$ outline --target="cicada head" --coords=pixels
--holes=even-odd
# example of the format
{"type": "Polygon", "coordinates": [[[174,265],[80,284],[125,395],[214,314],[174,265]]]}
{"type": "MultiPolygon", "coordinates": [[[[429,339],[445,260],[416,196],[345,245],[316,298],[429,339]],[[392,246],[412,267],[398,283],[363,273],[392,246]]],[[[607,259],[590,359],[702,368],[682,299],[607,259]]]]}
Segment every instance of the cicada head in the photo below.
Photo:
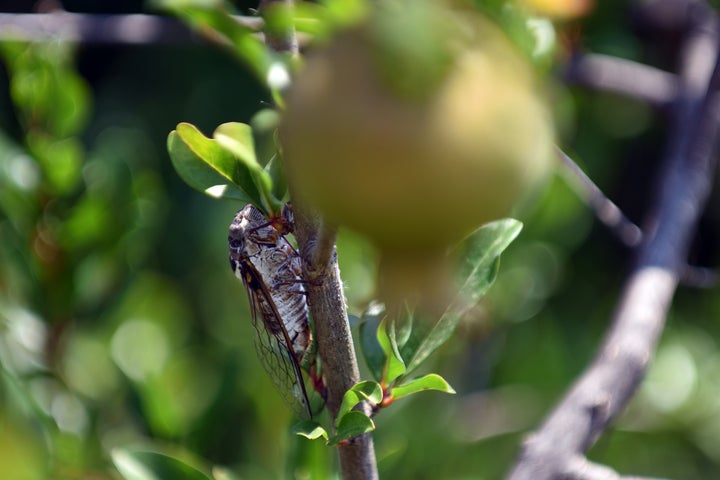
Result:
{"type": "Polygon", "coordinates": [[[237,274],[239,263],[242,257],[248,255],[247,249],[249,237],[259,226],[267,223],[263,215],[257,208],[250,204],[248,204],[236,214],[229,228],[228,239],[231,269],[237,274]]]}

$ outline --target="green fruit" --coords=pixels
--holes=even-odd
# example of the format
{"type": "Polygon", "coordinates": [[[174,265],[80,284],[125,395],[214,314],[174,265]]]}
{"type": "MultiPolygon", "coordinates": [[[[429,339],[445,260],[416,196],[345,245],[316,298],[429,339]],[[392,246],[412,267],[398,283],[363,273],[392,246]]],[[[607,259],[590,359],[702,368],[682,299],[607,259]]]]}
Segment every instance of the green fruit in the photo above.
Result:
{"type": "Polygon", "coordinates": [[[474,12],[456,10],[417,0],[402,3],[404,10],[393,16],[386,8],[359,27],[339,34],[331,43],[311,53],[290,91],[280,132],[288,172],[297,194],[319,210],[331,222],[351,228],[368,236],[382,251],[425,252],[451,245],[483,223],[510,215],[516,203],[540,184],[549,170],[553,135],[552,121],[530,67],[495,25],[474,12]],[[417,48],[418,43],[436,48],[417,48]],[[426,9],[413,13],[407,9],[426,9]]]}

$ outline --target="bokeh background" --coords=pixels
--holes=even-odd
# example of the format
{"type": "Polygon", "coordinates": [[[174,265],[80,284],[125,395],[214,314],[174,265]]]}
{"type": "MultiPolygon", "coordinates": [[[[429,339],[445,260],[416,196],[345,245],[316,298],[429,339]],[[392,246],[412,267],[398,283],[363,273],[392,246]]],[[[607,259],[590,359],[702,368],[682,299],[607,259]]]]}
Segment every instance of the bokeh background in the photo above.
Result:
{"type": "MultiPolygon", "coordinates": [[[[221,465],[227,478],[332,478],[335,471],[333,450],[289,434],[292,418],[256,359],[246,295],[228,267],[226,233],[239,204],[214,200],[188,188],[175,174],[166,151],[166,137],[178,122],[189,121],[208,134],[223,121],[246,122],[270,101],[268,94],[232,55],[201,42],[154,45],[71,45],[55,42],[36,44],[0,43],[0,477],[11,479],[120,479],[111,462],[112,449],[133,446],[158,450],[205,470],[221,465]]],[[[524,434],[534,427],[588,362],[604,333],[632,254],[602,226],[558,174],[536,206],[524,213],[525,230],[503,257],[498,280],[477,312],[426,367],[444,376],[458,392],[454,397],[432,392],[401,401],[377,416],[376,447],[381,478],[501,478],[512,462],[524,434]]],[[[590,457],[622,472],[688,480],[720,477],[720,299],[716,289],[680,288],[652,370],[626,414],[592,449],[590,457]]],[[[566,86],[559,82],[553,92],[563,145],[634,222],[643,221],[668,133],[667,113],[628,99],[566,86]]],[[[626,1],[600,1],[590,15],[564,26],[564,38],[585,50],[652,64],[673,71],[678,63],[674,31],[649,31],[626,1]]],[[[359,314],[374,294],[375,255],[365,241],[342,231],[338,249],[351,313],[359,314]]],[[[705,215],[691,257],[699,265],[717,265],[720,211],[716,196],[705,215]]],[[[142,1],[70,1],[60,2],[66,10],[95,13],[148,12],[142,1]]],[[[53,4],[19,0],[0,2],[2,12],[30,12],[53,4]]],[[[239,13],[248,13],[255,2],[236,2],[239,13]]]]}

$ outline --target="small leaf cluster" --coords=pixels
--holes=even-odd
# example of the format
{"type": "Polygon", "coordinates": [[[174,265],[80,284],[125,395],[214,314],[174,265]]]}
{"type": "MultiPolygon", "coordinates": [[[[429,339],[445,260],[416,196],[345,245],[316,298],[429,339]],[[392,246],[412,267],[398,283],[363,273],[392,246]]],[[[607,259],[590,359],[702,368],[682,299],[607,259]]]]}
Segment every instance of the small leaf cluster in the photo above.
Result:
{"type": "Polygon", "coordinates": [[[168,149],[173,165],[180,176],[188,185],[215,198],[228,198],[254,204],[270,217],[280,213],[286,191],[285,184],[277,146],[263,163],[258,159],[253,133],[261,136],[269,131],[273,137],[276,115],[273,110],[263,110],[256,115],[251,123],[255,125],[255,130],[251,125],[235,122],[225,123],[217,127],[211,138],[207,137],[193,125],[188,123],[181,123],[168,135],[168,149]]]}
{"type": "Polygon", "coordinates": [[[345,393],[334,424],[335,432],[331,437],[319,424],[311,421],[302,422],[294,427],[295,433],[310,439],[322,438],[330,444],[342,443],[356,436],[373,431],[375,427],[372,417],[382,409],[388,407],[397,400],[422,391],[436,391],[453,394],[454,390],[444,378],[435,373],[415,377],[411,375],[434,352],[450,338],[463,316],[478,303],[491,286],[498,272],[500,255],[520,233],[523,224],[513,219],[506,219],[483,225],[462,243],[462,264],[460,270],[464,279],[456,297],[436,321],[418,317],[409,305],[404,311],[394,315],[385,311],[381,305],[371,305],[360,320],[359,334],[362,353],[374,380],[361,381],[345,393]]]}

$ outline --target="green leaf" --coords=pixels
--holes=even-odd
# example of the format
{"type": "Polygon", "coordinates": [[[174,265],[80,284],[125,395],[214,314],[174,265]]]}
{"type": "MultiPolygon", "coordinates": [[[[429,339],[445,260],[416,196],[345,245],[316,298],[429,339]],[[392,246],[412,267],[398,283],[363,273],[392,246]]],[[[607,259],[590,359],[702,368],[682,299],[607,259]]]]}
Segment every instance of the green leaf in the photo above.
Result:
{"type": "Polygon", "coordinates": [[[415,316],[414,307],[406,303],[401,313],[390,322],[388,329],[388,334],[395,343],[401,353],[401,358],[405,358],[402,354],[405,345],[411,337],[414,328],[415,316]]]}
{"type": "Polygon", "coordinates": [[[499,256],[519,234],[522,228],[522,223],[513,219],[504,219],[484,225],[471,234],[461,245],[463,262],[460,271],[464,279],[458,294],[445,311],[439,320],[433,324],[425,319],[419,319],[413,322],[412,334],[400,351],[405,362],[407,374],[414,370],[451,336],[463,314],[483,297],[494,280],[497,273],[499,256]]]}
{"type": "Polygon", "coordinates": [[[387,330],[389,322],[387,316],[379,325],[377,331],[377,339],[386,357],[386,363],[383,371],[382,380],[386,384],[390,384],[401,375],[406,373],[406,367],[403,358],[400,354],[394,335],[389,335],[387,330]]]}
{"type": "Polygon", "coordinates": [[[425,319],[420,319],[414,322],[414,327],[410,339],[405,343],[402,353],[407,362],[406,375],[413,371],[436,350],[450,338],[454,331],[462,315],[454,310],[448,309],[435,324],[425,319]]]}
{"type": "Polygon", "coordinates": [[[364,381],[356,384],[347,391],[345,393],[336,418],[336,427],[342,417],[351,411],[356,405],[362,401],[367,401],[374,405],[379,404],[383,398],[383,393],[382,388],[378,383],[371,381],[364,381]]]}
{"type": "Polygon", "coordinates": [[[258,38],[254,29],[237,21],[223,6],[224,2],[206,1],[191,1],[177,2],[169,0],[155,0],[156,5],[175,14],[197,30],[202,32],[204,36],[229,49],[232,53],[249,67],[265,83],[268,79],[268,72],[279,56],[258,38]]]}
{"type": "Polygon", "coordinates": [[[314,421],[310,420],[305,420],[295,424],[291,430],[293,434],[305,437],[305,438],[313,440],[323,437],[327,442],[328,438],[328,433],[321,425],[314,421]]]}
{"type": "Polygon", "coordinates": [[[266,108],[255,113],[249,123],[251,127],[253,138],[255,145],[254,151],[258,161],[264,168],[267,172],[271,169],[268,165],[273,158],[278,156],[279,148],[279,141],[277,138],[278,125],[280,120],[280,114],[276,109],[266,108]]]}
{"type": "Polygon", "coordinates": [[[211,480],[209,476],[175,457],[152,451],[118,448],[113,450],[111,455],[113,463],[125,480],[211,480]]]}
{"type": "Polygon", "coordinates": [[[212,136],[220,146],[232,154],[239,160],[247,166],[250,171],[259,169],[254,149],[254,142],[251,127],[246,124],[235,122],[224,123],[217,127],[212,136]]]}
{"type": "Polygon", "coordinates": [[[355,24],[364,18],[368,13],[372,5],[363,0],[325,0],[321,2],[328,10],[328,14],[333,22],[339,27],[343,26],[347,26],[355,24]]]}
{"type": "Polygon", "coordinates": [[[370,307],[363,315],[362,322],[359,327],[360,345],[365,361],[375,380],[381,381],[387,358],[386,354],[378,340],[377,333],[383,312],[374,307],[370,307]]]}
{"type": "Polygon", "coordinates": [[[231,127],[221,131],[221,136],[225,145],[233,144],[234,151],[224,148],[215,140],[205,137],[193,124],[181,123],[168,137],[168,150],[175,169],[187,184],[212,196],[237,199],[247,203],[252,203],[265,210],[279,202],[267,200],[271,197],[270,178],[254,160],[254,154],[247,156],[247,149],[238,144],[243,141],[243,136],[235,137],[231,135],[239,135],[237,129],[231,127]],[[236,157],[234,153],[242,154],[244,157],[236,157]]]}
{"type": "Polygon", "coordinates": [[[278,126],[280,119],[280,113],[275,109],[266,108],[257,112],[251,119],[250,122],[255,143],[255,151],[259,163],[264,166],[264,169],[271,179],[273,188],[272,192],[275,198],[283,199],[287,192],[287,184],[280,143],[278,135],[278,126]]]}
{"type": "Polygon", "coordinates": [[[266,31],[281,33],[293,27],[297,32],[306,34],[315,43],[325,42],[336,31],[343,28],[347,28],[361,21],[368,11],[368,2],[364,0],[326,0],[319,2],[295,2],[291,9],[281,3],[272,4],[264,12],[263,17],[266,23],[266,31]]]}
{"type": "Polygon", "coordinates": [[[353,386],[350,390],[355,392],[365,400],[373,404],[377,404],[381,402],[383,398],[383,392],[381,386],[377,382],[369,381],[362,381],[353,386]]]}
{"type": "Polygon", "coordinates": [[[86,124],[90,113],[90,90],[85,81],[74,69],[74,53],[76,47],[66,42],[52,42],[22,43],[4,42],[0,47],[0,52],[10,73],[10,93],[17,109],[19,119],[27,129],[46,135],[54,139],[62,139],[78,134],[86,124]]]}
{"type": "Polygon", "coordinates": [[[26,137],[26,141],[31,152],[42,168],[47,186],[56,194],[69,194],[75,190],[81,180],[84,151],[80,142],[75,136],[60,140],[55,140],[45,135],[39,135],[29,132],[26,137]]]}
{"type": "MultiPolygon", "coordinates": [[[[214,140],[225,150],[233,155],[247,170],[255,186],[257,186],[260,193],[263,197],[263,201],[262,205],[268,206],[270,210],[274,212],[280,210],[282,206],[279,201],[273,201],[272,189],[273,189],[272,181],[269,175],[258,162],[256,157],[252,127],[249,125],[236,122],[228,122],[217,127],[213,134],[214,140]]],[[[244,177],[238,179],[245,181],[244,177]]]]}
{"type": "Polygon", "coordinates": [[[315,41],[326,38],[330,32],[331,25],[328,24],[328,12],[326,8],[320,4],[307,2],[296,2],[293,7],[290,18],[285,12],[279,11],[275,8],[271,9],[264,17],[270,26],[276,30],[292,26],[299,33],[306,33],[315,41]]]}
{"type": "Polygon", "coordinates": [[[395,400],[421,391],[432,390],[439,391],[451,394],[455,394],[455,390],[440,376],[436,374],[429,374],[412,380],[411,380],[401,385],[394,387],[391,392],[392,399],[395,400]]]}
{"type": "Polygon", "coordinates": [[[273,197],[280,199],[284,198],[287,192],[287,184],[285,176],[285,171],[281,156],[282,155],[276,154],[271,157],[266,165],[265,170],[272,180],[273,189],[272,190],[273,197]]]}
{"type": "Polygon", "coordinates": [[[460,271],[464,274],[465,280],[461,288],[459,297],[470,298],[476,302],[487,292],[497,274],[497,262],[501,254],[519,234],[522,229],[522,223],[514,219],[508,218],[486,224],[475,231],[463,242],[464,252],[464,261],[460,271]]]}
{"type": "Polygon", "coordinates": [[[362,412],[358,411],[350,411],[341,417],[338,422],[335,436],[331,439],[330,444],[336,444],[341,441],[344,440],[373,431],[375,428],[373,421],[366,415],[362,412]]]}
{"type": "Polygon", "coordinates": [[[175,130],[168,135],[168,150],[174,167],[179,176],[191,187],[216,198],[230,198],[237,199],[245,203],[252,203],[255,196],[250,194],[243,190],[236,187],[229,179],[207,163],[201,155],[208,155],[213,154],[218,156],[214,163],[221,163],[228,164],[235,161],[227,152],[218,153],[213,147],[200,149],[185,141],[175,130]]]}
{"type": "Polygon", "coordinates": [[[213,480],[242,480],[237,475],[227,468],[219,466],[213,466],[212,473],[213,480]]]}

